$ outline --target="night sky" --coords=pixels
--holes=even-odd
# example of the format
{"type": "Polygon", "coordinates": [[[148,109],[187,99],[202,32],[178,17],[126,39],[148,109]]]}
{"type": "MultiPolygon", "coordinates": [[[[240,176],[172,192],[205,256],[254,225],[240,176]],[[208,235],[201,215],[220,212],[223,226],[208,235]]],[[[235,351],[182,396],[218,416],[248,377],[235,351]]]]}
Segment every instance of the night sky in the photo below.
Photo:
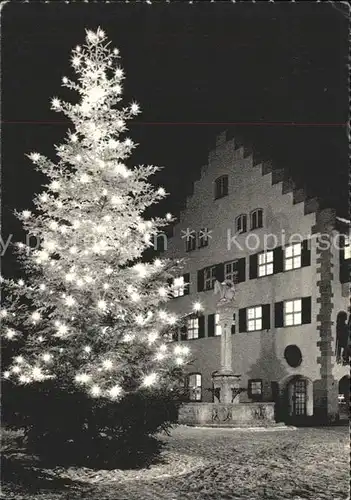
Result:
{"type": "Polygon", "coordinates": [[[348,92],[347,83],[348,29],[347,13],[341,5],[308,2],[295,3],[234,4],[230,3],[172,4],[90,3],[7,4],[1,12],[1,74],[3,238],[12,233],[18,235],[19,225],[11,214],[14,208],[30,210],[33,194],[39,191],[43,180],[24,155],[34,150],[55,159],[54,145],[61,142],[69,126],[64,116],[50,110],[50,98],[56,96],[73,101],[76,95],[61,87],[62,75],[73,76],[69,61],[71,48],[84,42],[85,28],[94,29],[100,26],[120,52],[122,66],[126,73],[124,88],[125,103],[135,98],[143,112],[129,126],[131,138],[139,144],[128,164],[154,164],[165,167],[154,180],[172,194],[161,208],[177,213],[207,157],[218,133],[224,130],[251,143],[277,167],[286,167],[299,185],[306,185],[310,194],[320,196],[326,205],[335,207],[339,215],[348,216],[348,145],[346,123],[348,119],[348,92]]]}

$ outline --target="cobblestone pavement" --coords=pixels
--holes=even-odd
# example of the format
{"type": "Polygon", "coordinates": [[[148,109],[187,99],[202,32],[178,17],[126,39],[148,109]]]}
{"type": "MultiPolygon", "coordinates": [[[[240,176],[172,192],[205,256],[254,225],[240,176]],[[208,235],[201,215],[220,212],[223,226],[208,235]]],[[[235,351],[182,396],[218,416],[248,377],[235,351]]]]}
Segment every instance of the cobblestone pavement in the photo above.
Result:
{"type": "Polygon", "coordinates": [[[129,472],[125,477],[113,477],[113,471],[103,474],[95,473],[95,480],[87,481],[82,471],[77,470],[70,477],[70,482],[63,487],[52,488],[49,492],[44,488],[30,494],[25,492],[4,490],[5,498],[20,500],[76,500],[80,499],[103,500],[226,500],[234,499],[253,500],[269,499],[280,500],[346,500],[349,496],[349,431],[347,427],[312,428],[261,431],[229,429],[206,429],[177,427],[170,437],[166,437],[168,454],[171,465],[164,465],[165,474],[162,474],[162,468],[149,471],[134,473],[139,476],[133,480],[133,473],[129,472]]]}

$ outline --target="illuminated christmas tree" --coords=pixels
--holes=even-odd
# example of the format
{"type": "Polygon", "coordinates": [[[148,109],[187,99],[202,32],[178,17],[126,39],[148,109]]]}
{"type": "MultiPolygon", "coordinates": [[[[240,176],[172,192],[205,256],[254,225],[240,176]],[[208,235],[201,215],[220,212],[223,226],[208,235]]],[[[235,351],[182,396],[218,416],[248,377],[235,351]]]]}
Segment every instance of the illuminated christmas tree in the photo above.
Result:
{"type": "Polygon", "coordinates": [[[148,387],[171,387],[180,368],[187,360],[189,349],[169,343],[173,329],[177,328],[180,319],[168,313],[164,306],[173,290],[166,282],[173,272],[172,263],[158,259],[150,263],[141,263],[141,257],[161,228],[172,220],[170,213],[164,218],[143,218],[146,209],[167,195],[163,187],[154,188],[147,179],[159,169],[153,166],[128,167],[125,162],[134,148],[132,140],[125,136],[127,120],[139,113],[139,104],[121,105],[123,71],[117,63],[119,58],[118,49],[110,49],[103,31],[99,28],[96,32],[86,31],[86,45],[73,49],[71,62],[77,76],[75,82],[64,76],[62,85],[80,94],[78,102],[73,104],[52,98],[52,109],[65,114],[73,125],[65,141],[56,148],[58,159],[56,163],[36,152],[29,155],[36,168],[45,174],[49,181],[44,190],[34,199],[35,213],[26,210],[18,214],[27,233],[37,239],[39,245],[36,249],[19,242],[17,250],[26,272],[26,281],[6,280],[6,303],[1,311],[3,336],[11,342],[19,341],[19,351],[3,376],[16,383],[27,384],[53,378],[62,387],[75,386],[96,397],[119,399],[124,395],[148,387]]]}

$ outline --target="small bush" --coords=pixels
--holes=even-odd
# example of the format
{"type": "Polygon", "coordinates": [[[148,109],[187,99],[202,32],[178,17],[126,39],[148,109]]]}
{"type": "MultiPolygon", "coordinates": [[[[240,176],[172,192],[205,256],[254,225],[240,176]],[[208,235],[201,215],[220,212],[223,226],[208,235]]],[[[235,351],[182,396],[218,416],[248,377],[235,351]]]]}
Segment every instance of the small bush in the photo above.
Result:
{"type": "Polygon", "coordinates": [[[156,438],[155,434],[162,430],[166,431],[177,421],[180,396],[172,391],[147,390],[128,395],[118,402],[92,398],[72,388],[63,390],[55,386],[54,382],[50,381],[25,387],[9,387],[4,390],[3,399],[3,423],[13,428],[24,428],[25,440],[28,452],[36,454],[48,465],[73,465],[97,468],[124,468],[145,467],[154,462],[162,449],[162,442],[156,438]]]}

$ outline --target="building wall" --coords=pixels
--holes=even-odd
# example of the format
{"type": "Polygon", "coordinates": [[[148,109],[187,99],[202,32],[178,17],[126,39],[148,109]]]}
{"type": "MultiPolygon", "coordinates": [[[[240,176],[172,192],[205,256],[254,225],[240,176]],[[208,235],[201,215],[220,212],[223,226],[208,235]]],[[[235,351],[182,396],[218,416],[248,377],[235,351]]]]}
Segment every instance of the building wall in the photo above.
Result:
{"type": "MultiPolygon", "coordinates": [[[[317,247],[317,204],[313,201],[307,203],[303,192],[295,190],[290,180],[284,180],[284,171],[274,171],[265,163],[259,162],[256,166],[253,155],[245,156],[245,148],[236,146],[233,139],[221,144],[210,154],[208,166],[202,168],[201,177],[194,185],[193,195],[187,198],[187,205],[173,231],[173,236],[168,242],[166,257],[185,258],[184,273],[190,273],[190,294],[170,300],[169,308],[176,313],[189,312],[194,301],[200,301],[204,308],[204,315],[214,313],[218,299],[212,290],[197,292],[197,271],[207,266],[246,257],[246,279],[236,286],[235,309],[270,303],[270,330],[239,333],[236,325],[236,333],[232,335],[233,347],[233,371],[242,376],[242,387],[246,387],[249,379],[259,378],[263,380],[264,400],[272,400],[271,382],[277,382],[283,392],[287,381],[296,375],[302,375],[315,383],[320,379],[324,385],[327,378],[331,384],[346,373],[346,368],[336,364],[331,351],[335,352],[335,327],[336,315],[340,308],[347,311],[348,297],[342,297],[342,289],[337,272],[334,272],[330,282],[333,288],[333,306],[323,324],[323,335],[328,337],[329,351],[321,355],[321,333],[320,329],[321,309],[328,309],[328,305],[321,307],[320,274],[320,253],[317,247]],[[303,239],[311,238],[311,262],[309,266],[255,279],[249,279],[249,255],[263,250],[266,236],[268,245],[275,246],[284,245],[296,233],[303,239]],[[290,327],[274,328],[274,303],[299,297],[311,297],[311,323],[290,327]],[[243,213],[248,215],[256,208],[263,208],[263,227],[237,236],[238,247],[231,239],[235,234],[235,217],[243,213]],[[209,246],[185,253],[185,231],[199,231],[202,227],[211,230],[209,246]],[[290,367],[284,358],[284,348],[292,344],[297,345],[302,353],[302,364],[296,368],[290,367]],[[214,200],[214,180],[225,173],[229,176],[228,196],[214,200]],[[331,334],[324,333],[325,325],[330,321],[331,334]]],[[[205,321],[205,338],[185,341],[191,349],[193,361],[187,370],[202,373],[203,401],[212,401],[212,394],[208,389],[212,388],[211,373],[220,368],[220,337],[207,337],[207,321],[205,321]]],[[[324,265],[339,269],[339,252],[332,250],[324,265]]],[[[314,402],[316,406],[325,404],[326,391],[321,389],[315,391],[314,402]]],[[[329,267],[323,277],[328,275],[329,267]]]]}
{"type": "MultiPolygon", "coordinates": [[[[331,313],[332,328],[331,357],[332,397],[331,399],[335,401],[335,396],[337,396],[339,383],[342,378],[350,376],[350,365],[345,365],[338,363],[336,358],[337,336],[337,318],[340,313],[344,313],[349,314],[350,300],[350,282],[341,283],[339,274],[340,266],[340,251],[334,243],[332,246],[332,273],[331,286],[333,295],[332,298],[332,303],[333,307],[331,313]]],[[[334,241],[338,242],[338,238],[339,234],[334,230],[332,234],[334,241]]]]}

